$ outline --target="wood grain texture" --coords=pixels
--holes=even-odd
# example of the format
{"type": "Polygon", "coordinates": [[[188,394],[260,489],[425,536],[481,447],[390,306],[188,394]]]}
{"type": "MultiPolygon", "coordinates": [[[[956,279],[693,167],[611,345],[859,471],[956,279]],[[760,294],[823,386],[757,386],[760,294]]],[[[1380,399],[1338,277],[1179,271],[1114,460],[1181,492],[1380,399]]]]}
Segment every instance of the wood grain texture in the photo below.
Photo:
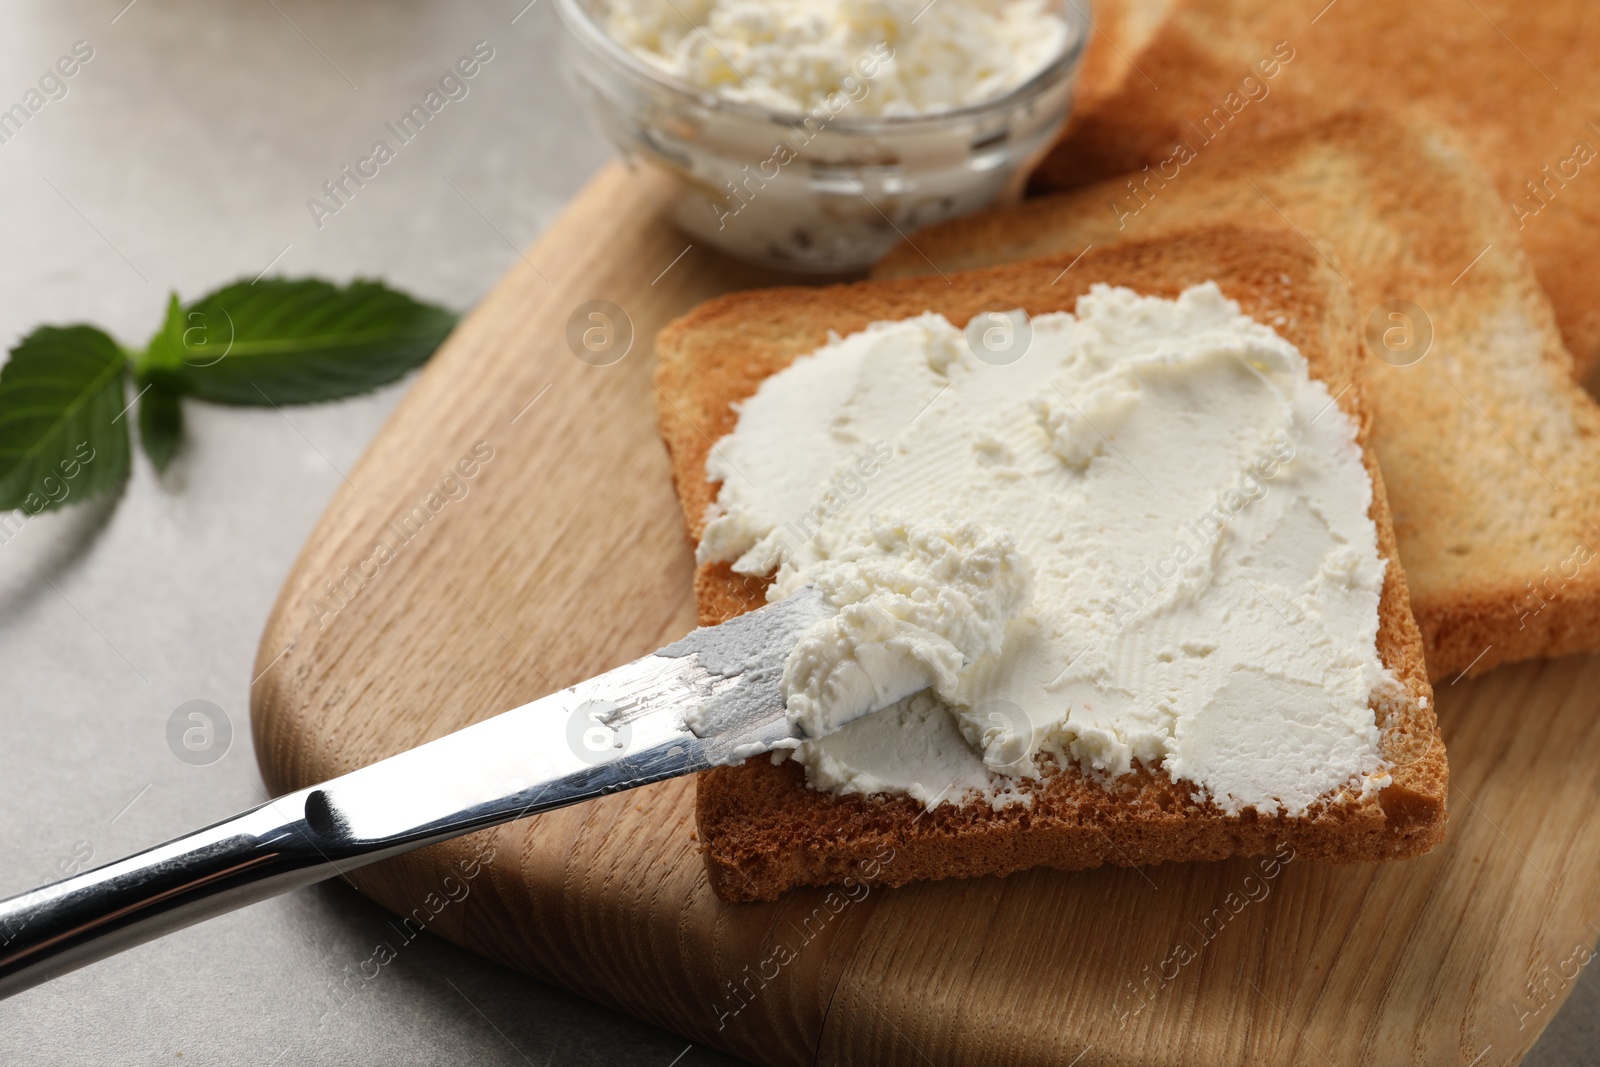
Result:
{"type": "MultiPolygon", "coordinates": [[[[721,905],[710,893],[692,829],[692,783],[680,780],[558,811],[354,872],[355,886],[396,913],[411,914],[486,846],[494,851],[465,898],[428,919],[426,928],[504,963],[760,1064],[1183,1064],[1515,1064],[1556,1010],[1600,930],[1600,661],[1569,658],[1440,686],[1440,719],[1452,760],[1451,836],[1436,853],[1404,863],[1333,868],[1289,861],[1269,877],[1257,860],[1073,873],[1047,872],[844,894],[801,890],[772,905],[721,905]]],[[[662,275],[687,242],[660,219],[667,190],[658,177],[605,170],[446,343],[336,497],[290,573],[262,641],[252,702],[255,745],[268,786],[281,792],[344,772],[638,656],[693,625],[692,563],[655,425],[649,339],[663,322],[714,293],[777,280],[694,248],[662,275]],[[564,341],[572,310],[595,298],[625,307],[637,334],[627,357],[607,368],[579,362],[564,341]],[[427,494],[482,441],[494,456],[431,500],[427,494]],[[409,539],[390,525],[419,505],[429,517],[409,539]],[[354,595],[328,601],[326,584],[343,580],[354,595]],[[393,558],[365,565],[382,539],[393,558]]]]}

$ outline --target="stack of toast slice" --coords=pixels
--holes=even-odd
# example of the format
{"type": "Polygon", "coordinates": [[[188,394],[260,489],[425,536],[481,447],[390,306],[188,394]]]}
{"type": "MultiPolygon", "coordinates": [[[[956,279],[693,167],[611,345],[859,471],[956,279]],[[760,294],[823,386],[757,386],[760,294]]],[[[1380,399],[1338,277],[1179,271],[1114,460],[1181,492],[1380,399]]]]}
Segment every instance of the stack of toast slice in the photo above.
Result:
{"type": "MultiPolygon", "coordinates": [[[[1588,0],[1341,0],[1291,4],[1266,0],[1094,0],[1097,31],[1089,52],[1100,50],[1066,136],[1035,173],[1035,189],[1062,190],[1149,169],[1164,177],[1186,168],[1173,162],[1176,153],[1212,154],[1297,129],[1357,105],[1421,110],[1429,123],[1457,128],[1467,153],[1487,172],[1498,195],[1495,205],[1532,259],[1581,375],[1600,361],[1600,256],[1600,63],[1600,18],[1588,0]]],[[[1435,205],[1444,217],[1452,213],[1447,199],[1435,205]]]]}
{"type": "MultiPolygon", "coordinates": [[[[855,881],[895,885],[915,880],[1005,873],[1040,865],[1071,869],[1110,863],[1128,865],[1265,853],[1288,843],[1299,857],[1336,861],[1384,860],[1424,852],[1443,839],[1448,771],[1438,735],[1419,632],[1411,612],[1378,464],[1365,450],[1375,490],[1371,511],[1387,570],[1380,606],[1379,653],[1405,695],[1373,706],[1394,781],[1377,795],[1333,794],[1303,816],[1227,815],[1157,769],[1142,768],[1108,786],[1067,765],[1037,782],[1027,806],[945,805],[929,810],[904,796],[840,796],[809,789],[796,763],[777,765],[763,758],[701,774],[696,815],[714,889],[725,900],[770,900],[791,886],[855,881]]],[[[985,270],[821,288],[784,288],[741,293],[708,302],[664,329],[657,341],[661,421],[689,533],[698,539],[715,489],[704,465],[712,442],[734,428],[736,404],[793,359],[871,323],[934,311],[961,325],[985,307],[1022,307],[1032,314],[1071,309],[1092,283],[1104,282],[1170,298],[1192,284],[1213,279],[1256,320],[1275,324],[1358,424],[1364,447],[1371,419],[1358,369],[1362,361],[1348,288],[1335,269],[1296,236],[1239,226],[1187,230],[1092,251],[985,270]]],[[[695,586],[702,622],[715,623],[765,603],[765,580],[733,573],[726,564],[706,564],[697,573],[695,586]]]]}
{"type": "Polygon", "coordinates": [[[880,277],[936,274],[1041,256],[1070,256],[1211,223],[1277,227],[1325,262],[1354,299],[1360,334],[1372,354],[1365,371],[1373,420],[1372,443],[1385,473],[1396,533],[1433,679],[1446,681],[1509,661],[1600,649],[1600,407],[1578,386],[1548,299],[1518,243],[1515,225],[1496,192],[1456,140],[1435,124],[1366,111],[1331,116],[1303,130],[1196,158],[1169,181],[1141,184],[1135,197],[1125,177],[957,221],[915,235],[878,267],[880,277]]]}

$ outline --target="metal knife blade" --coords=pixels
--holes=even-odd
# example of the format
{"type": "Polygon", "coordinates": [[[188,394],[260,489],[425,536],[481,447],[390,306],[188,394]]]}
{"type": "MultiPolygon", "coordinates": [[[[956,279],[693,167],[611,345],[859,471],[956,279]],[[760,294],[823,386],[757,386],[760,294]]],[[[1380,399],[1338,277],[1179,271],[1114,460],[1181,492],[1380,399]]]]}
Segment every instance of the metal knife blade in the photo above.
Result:
{"type": "Polygon", "coordinates": [[[816,591],[808,589],[717,626],[699,629],[672,645],[586,681],[314,787],[287,794],[237,816],[131,856],[0,902],[0,997],[8,996],[96,960],[220,913],[434,842],[551,809],[745,758],[804,738],[786,717],[781,666],[803,631],[827,614],[816,591]]]}

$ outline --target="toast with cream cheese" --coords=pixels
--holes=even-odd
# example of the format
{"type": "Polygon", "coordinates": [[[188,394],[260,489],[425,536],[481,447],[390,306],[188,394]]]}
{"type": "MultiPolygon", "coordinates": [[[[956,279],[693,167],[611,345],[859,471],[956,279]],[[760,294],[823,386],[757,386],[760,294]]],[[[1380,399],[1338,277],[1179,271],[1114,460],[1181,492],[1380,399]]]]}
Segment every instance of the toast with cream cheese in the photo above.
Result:
{"type": "MultiPolygon", "coordinates": [[[[1372,705],[1390,784],[1364,795],[1351,785],[1333,790],[1299,816],[1225,811],[1161,769],[1141,763],[1110,782],[1067,761],[1028,783],[1026,804],[925,804],[897,794],[840,795],[811,788],[795,761],[778,764],[766,757],[702,773],[698,782],[697,820],[713,888],[725,901],[772,899],[791,886],[858,882],[895,885],[916,880],[1001,874],[1039,865],[1066,869],[1265,854],[1289,845],[1297,857],[1351,863],[1424,853],[1443,839],[1448,772],[1404,574],[1398,563],[1382,475],[1366,441],[1371,416],[1357,369],[1363,360],[1342,279],[1296,237],[1225,226],[993,269],[820,288],[781,288],[735,294],[706,303],[662,330],[657,342],[661,424],[690,538],[699,541],[718,488],[706,474],[712,443],[735,427],[738,404],[795,359],[872,323],[937,312],[959,326],[984,309],[1018,306],[1032,315],[1072,310],[1093,282],[1171,298],[1193,285],[1212,280],[1253,319],[1270,324],[1299,351],[1355,426],[1373,491],[1369,512],[1386,567],[1378,607],[1377,652],[1398,687],[1372,705]]],[[[726,562],[701,564],[694,586],[702,623],[714,624],[766,602],[767,578],[734,572],[726,562]]]]}

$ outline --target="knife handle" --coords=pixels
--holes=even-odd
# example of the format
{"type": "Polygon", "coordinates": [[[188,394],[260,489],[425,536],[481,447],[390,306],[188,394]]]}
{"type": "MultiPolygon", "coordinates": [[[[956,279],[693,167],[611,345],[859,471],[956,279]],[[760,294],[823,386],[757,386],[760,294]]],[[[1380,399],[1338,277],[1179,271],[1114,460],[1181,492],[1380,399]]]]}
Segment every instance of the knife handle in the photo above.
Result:
{"type": "Polygon", "coordinates": [[[792,649],[797,630],[819,614],[816,594],[803,591],[790,598],[674,644],[581,683],[313,787],[293,792],[184,837],[0,902],[0,999],[65,972],[204,919],[432,843],[607,794],[686,774],[716,763],[735,763],[793,737],[775,671],[738,673],[762,646],[792,649]],[[710,731],[696,734],[685,723],[685,709],[703,709],[710,717],[710,731]],[[711,670],[700,662],[705,654],[735,670],[711,670]]]}
{"type": "Polygon", "coordinates": [[[426,827],[408,827],[378,838],[353,835],[337,804],[338,788],[364,772],[285,795],[223,821],[130,856],[0,902],[0,1000],[72,970],[198,922],[434,842],[666,777],[630,774],[613,764],[541,784],[535,797],[523,795],[460,810],[426,827]]]}
{"type": "Polygon", "coordinates": [[[154,848],[0,902],[0,997],[8,996],[90,962],[174,930],[292,888],[315,882],[380,857],[373,855],[336,855],[341,849],[313,826],[321,793],[310,788],[278,798],[249,811],[154,848]]]}
{"type": "Polygon", "coordinates": [[[496,728],[491,720],[318,786],[290,793],[223,821],[139,853],[0,902],[0,1000],[92,962],[214,916],[445,839],[688,772],[705,764],[689,743],[665,744],[529,782],[470,804],[455,796],[433,798],[439,807],[427,821],[393,820],[401,788],[424,792],[430,751],[496,728]],[[386,826],[378,833],[362,833],[375,817],[386,826]]]}

